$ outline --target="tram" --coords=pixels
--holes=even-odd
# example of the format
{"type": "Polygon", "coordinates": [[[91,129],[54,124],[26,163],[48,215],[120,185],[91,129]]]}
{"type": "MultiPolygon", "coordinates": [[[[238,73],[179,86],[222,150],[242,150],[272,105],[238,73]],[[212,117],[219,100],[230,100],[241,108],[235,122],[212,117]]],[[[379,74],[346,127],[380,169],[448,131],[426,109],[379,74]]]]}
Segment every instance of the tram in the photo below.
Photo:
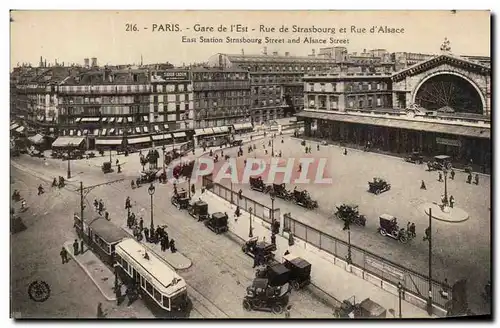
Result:
{"type": "Polygon", "coordinates": [[[185,310],[188,304],[187,287],[185,280],[181,277],[162,260],[152,252],[148,251],[143,245],[132,238],[128,238],[123,240],[115,246],[115,257],[117,265],[128,278],[128,280],[137,284],[142,290],[145,295],[149,296],[151,300],[155,302],[157,306],[169,312],[185,310]]]}
{"type": "Polygon", "coordinates": [[[85,211],[82,220],[80,214],[74,213],[74,225],[77,235],[82,238],[90,249],[121,277],[123,282],[135,283],[152,302],[155,306],[163,311],[172,312],[183,312],[188,311],[189,300],[187,294],[187,282],[175,272],[167,263],[134,239],[124,231],[103,217],[92,211],[85,211]]]}
{"type": "Polygon", "coordinates": [[[115,261],[114,258],[115,249],[116,245],[124,239],[130,237],[127,233],[103,217],[94,212],[85,211],[83,220],[80,218],[80,214],[74,214],[74,225],[77,235],[84,240],[88,247],[106,263],[112,267],[115,261]]]}

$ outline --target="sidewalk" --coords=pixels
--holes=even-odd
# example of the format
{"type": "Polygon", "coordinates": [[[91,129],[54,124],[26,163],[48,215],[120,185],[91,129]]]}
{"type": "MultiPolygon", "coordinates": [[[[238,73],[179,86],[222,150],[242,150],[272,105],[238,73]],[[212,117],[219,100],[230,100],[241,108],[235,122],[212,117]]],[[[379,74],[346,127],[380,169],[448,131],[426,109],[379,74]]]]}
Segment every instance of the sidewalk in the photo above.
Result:
{"type": "MultiPolygon", "coordinates": [[[[155,253],[157,256],[161,258],[176,270],[184,270],[189,269],[192,265],[192,261],[177,250],[174,254],[170,250],[162,251],[159,243],[157,244],[145,242],[144,238],[140,243],[155,253]]],[[[125,225],[121,227],[122,229],[133,237],[132,231],[125,225]]]]}
{"type": "Polygon", "coordinates": [[[114,274],[109,267],[108,267],[85,245],[86,248],[83,254],[74,255],[72,245],[74,241],[68,241],[64,243],[64,247],[67,251],[70,257],[78,264],[94,283],[104,297],[109,301],[116,301],[114,290],[114,274]]]}
{"type": "MultiPolygon", "coordinates": [[[[339,261],[335,262],[335,258],[332,256],[321,255],[314,251],[303,242],[297,239],[292,247],[288,246],[288,239],[281,235],[277,235],[276,240],[277,246],[276,257],[278,261],[282,261],[282,255],[287,249],[292,254],[303,258],[312,264],[311,277],[314,285],[341,301],[354,297],[356,302],[360,302],[368,297],[388,310],[387,318],[393,316],[389,313],[389,309],[393,309],[396,317],[398,317],[398,310],[399,306],[398,301],[397,289],[394,290],[394,294],[386,291],[363,279],[347,271],[345,267],[345,262],[339,261]],[[344,263],[344,269],[338,265],[344,263]]],[[[202,196],[196,195],[209,204],[209,212],[227,212],[229,216],[229,230],[244,240],[249,239],[249,214],[243,211],[241,216],[236,221],[234,216],[235,206],[231,206],[228,202],[210,192],[205,192],[202,196]]],[[[405,318],[430,318],[426,311],[406,301],[402,301],[402,316],[405,318]]],[[[265,238],[269,243],[271,234],[269,228],[269,224],[265,223],[252,215],[253,237],[265,238]]]]}

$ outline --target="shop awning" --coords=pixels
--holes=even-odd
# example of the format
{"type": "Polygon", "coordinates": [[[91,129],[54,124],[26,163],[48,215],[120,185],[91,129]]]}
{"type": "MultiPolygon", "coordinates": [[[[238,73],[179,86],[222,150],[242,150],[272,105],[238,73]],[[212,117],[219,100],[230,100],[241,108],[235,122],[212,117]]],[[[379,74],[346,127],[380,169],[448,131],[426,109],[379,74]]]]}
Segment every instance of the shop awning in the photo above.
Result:
{"type": "Polygon", "coordinates": [[[85,139],[82,137],[59,137],[52,143],[52,147],[79,147],[85,139]]]}
{"type": "Polygon", "coordinates": [[[184,132],[176,132],[178,133],[173,133],[173,137],[176,138],[181,138],[186,137],[186,133],[184,132]]]}
{"type": "Polygon", "coordinates": [[[82,122],[98,122],[99,120],[99,118],[97,117],[84,117],[86,118],[82,118],[81,121],[82,122]]]}
{"type": "Polygon", "coordinates": [[[79,117],[80,118],[76,118],[75,121],[75,123],[78,123],[83,119],[79,117]]]}
{"type": "Polygon", "coordinates": [[[23,126],[19,126],[15,131],[19,133],[22,133],[25,129],[25,127],[23,126]]]}
{"type": "Polygon", "coordinates": [[[19,127],[19,124],[15,123],[16,124],[12,124],[10,127],[10,130],[13,130],[19,127]]]}
{"type": "Polygon", "coordinates": [[[214,132],[212,128],[205,128],[204,130],[204,134],[206,135],[210,135],[214,134],[214,132]]]}
{"type": "Polygon", "coordinates": [[[247,123],[243,123],[242,127],[245,129],[253,129],[252,123],[248,122],[247,123]]]}
{"type": "Polygon", "coordinates": [[[171,139],[172,138],[171,134],[157,134],[159,135],[154,135],[153,134],[152,139],[156,141],[161,140],[171,139]]]}
{"type": "Polygon", "coordinates": [[[214,134],[216,134],[223,133],[223,132],[220,127],[214,127],[213,130],[214,134]]]}
{"type": "Polygon", "coordinates": [[[128,144],[135,144],[142,143],[151,142],[151,139],[148,135],[147,137],[143,137],[129,138],[128,140],[128,144]]]}
{"type": "Polygon", "coordinates": [[[195,135],[198,136],[205,135],[204,129],[195,129],[195,135]]]}
{"type": "Polygon", "coordinates": [[[229,133],[229,127],[227,126],[222,126],[224,127],[220,127],[221,131],[224,133],[229,133]]]}
{"type": "Polygon", "coordinates": [[[99,138],[95,140],[95,144],[98,145],[121,145],[122,143],[122,139],[99,139],[99,138]]]}
{"type": "Polygon", "coordinates": [[[40,134],[37,134],[28,138],[30,142],[37,145],[43,143],[44,139],[44,136],[40,134]]]}
{"type": "Polygon", "coordinates": [[[233,124],[233,129],[236,131],[243,129],[243,127],[242,129],[243,124],[233,124]]]}

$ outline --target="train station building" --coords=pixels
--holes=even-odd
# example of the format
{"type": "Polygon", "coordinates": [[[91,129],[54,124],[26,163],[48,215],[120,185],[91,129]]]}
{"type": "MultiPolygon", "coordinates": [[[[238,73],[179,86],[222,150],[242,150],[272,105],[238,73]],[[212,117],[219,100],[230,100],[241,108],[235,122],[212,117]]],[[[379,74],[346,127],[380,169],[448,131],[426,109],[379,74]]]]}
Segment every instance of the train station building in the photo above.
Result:
{"type": "Polygon", "coordinates": [[[444,54],[416,64],[393,74],[381,73],[363,73],[344,70],[325,73],[304,75],[305,89],[304,93],[305,109],[296,116],[304,122],[306,136],[327,139],[345,144],[353,144],[386,152],[403,154],[418,150],[427,156],[442,154],[450,155],[457,164],[472,162],[486,171],[491,170],[491,68],[481,63],[444,53],[444,54]]]}

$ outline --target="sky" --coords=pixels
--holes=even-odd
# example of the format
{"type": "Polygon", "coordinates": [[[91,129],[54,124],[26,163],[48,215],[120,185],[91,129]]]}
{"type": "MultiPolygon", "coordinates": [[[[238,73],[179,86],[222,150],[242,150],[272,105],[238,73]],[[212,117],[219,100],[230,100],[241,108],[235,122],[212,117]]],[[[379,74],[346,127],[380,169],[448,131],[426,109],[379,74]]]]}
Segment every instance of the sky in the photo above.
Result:
{"type": "Polygon", "coordinates": [[[438,53],[445,36],[450,40],[452,54],[490,56],[490,11],[376,11],[12,11],[11,16],[11,69],[19,63],[27,62],[37,66],[41,55],[50,63],[59,62],[83,64],[84,58],[97,57],[99,65],[139,63],[142,55],[144,63],[170,62],[177,65],[206,61],[212,55],[218,53],[232,53],[259,54],[266,45],[269,55],[275,50],[282,54],[289,51],[291,55],[306,55],[321,47],[344,46],[351,52],[361,52],[365,49],[386,49],[391,52],[407,52],[438,53]],[[228,36],[232,38],[260,38],[283,39],[283,43],[255,44],[201,43],[199,37],[209,38],[215,37],[224,39],[228,36]],[[304,44],[305,37],[341,41],[349,44],[304,44]],[[293,25],[303,28],[329,28],[328,32],[308,33],[292,32],[293,25]],[[241,32],[218,32],[220,25],[229,29],[238,23],[242,28],[241,32]],[[166,24],[178,25],[179,31],[157,30],[166,24]],[[398,33],[381,33],[380,26],[398,29],[398,33]],[[195,24],[215,30],[195,32],[195,24]],[[299,44],[288,44],[289,39],[296,40],[301,37],[299,44]],[[183,37],[187,39],[195,38],[198,42],[182,42],[183,37]],[[279,32],[281,26],[288,27],[288,32],[279,32]],[[375,26],[378,33],[370,33],[370,29],[375,26]],[[260,31],[261,24],[266,27],[265,33],[260,31]],[[127,23],[131,30],[127,31],[127,23]],[[156,23],[157,29],[152,31],[156,23]]]}

